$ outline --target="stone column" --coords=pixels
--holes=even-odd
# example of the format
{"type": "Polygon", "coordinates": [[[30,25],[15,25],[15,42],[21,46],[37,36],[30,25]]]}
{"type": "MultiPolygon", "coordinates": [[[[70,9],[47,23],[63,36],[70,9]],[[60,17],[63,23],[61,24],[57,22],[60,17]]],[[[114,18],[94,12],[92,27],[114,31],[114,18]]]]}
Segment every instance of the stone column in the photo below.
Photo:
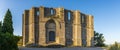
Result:
{"type": "Polygon", "coordinates": [[[39,45],[45,46],[46,42],[46,32],[45,27],[45,23],[41,21],[40,23],[40,27],[39,40],[39,45]]]}
{"type": "Polygon", "coordinates": [[[58,9],[59,13],[59,17],[60,21],[59,26],[59,42],[63,45],[65,45],[65,28],[64,15],[64,8],[58,8],[59,10],[58,9]]]}
{"type": "Polygon", "coordinates": [[[25,10],[23,15],[22,18],[22,29],[23,41],[23,46],[25,46],[28,41],[28,36],[29,38],[28,34],[29,36],[29,18],[28,20],[29,16],[29,10],[25,10]]]}
{"type": "Polygon", "coordinates": [[[30,13],[29,18],[29,40],[28,44],[34,44],[35,42],[35,37],[34,26],[34,22],[35,12],[35,8],[33,6],[32,9],[30,9],[29,15],[30,13]]]}
{"type": "Polygon", "coordinates": [[[22,32],[23,40],[22,38],[23,42],[23,46],[25,46],[25,42],[26,44],[25,39],[25,17],[23,13],[22,20],[22,32]]]}
{"type": "Polygon", "coordinates": [[[61,27],[59,35],[59,42],[63,45],[65,45],[65,23],[61,23],[61,27]]]}
{"type": "Polygon", "coordinates": [[[80,12],[78,11],[74,11],[73,24],[73,46],[81,46],[81,22],[80,17],[81,19],[80,15],[80,12]]]}
{"type": "Polygon", "coordinates": [[[41,6],[39,9],[40,10],[39,23],[39,29],[40,27],[39,32],[39,45],[45,46],[46,44],[46,33],[45,26],[46,22],[44,16],[44,7],[41,6]]]}
{"type": "Polygon", "coordinates": [[[94,46],[94,20],[93,16],[90,15],[91,21],[91,46],[94,46]]]}
{"type": "Polygon", "coordinates": [[[93,22],[93,16],[89,15],[88,14],[86,19],[87,19],[86,23],[87,23],[86,29],[87,41],[87,45],[88,47],[93,46],[92,44],[94,39],[94,35],[93,22]]]}

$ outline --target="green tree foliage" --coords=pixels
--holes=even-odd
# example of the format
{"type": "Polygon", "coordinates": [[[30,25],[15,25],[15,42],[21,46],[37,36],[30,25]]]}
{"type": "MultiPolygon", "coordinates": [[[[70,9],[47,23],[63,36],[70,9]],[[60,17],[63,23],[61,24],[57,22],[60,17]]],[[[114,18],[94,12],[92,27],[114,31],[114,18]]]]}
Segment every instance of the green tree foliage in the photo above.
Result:
{"type": "Polygon", "coordinates": [[[105,46],[104,42],[105,40],[103,34],[99,33],[95,31],[94,32],[94,36],[95,46],[97,47],[101,47],[105,46]]]}
{"type": "Polygon", "coordinates": [[[0,22],[0,30],[1,32],[0,32],[0,50],[18,50],[18,47],[17,44],[20,38],[18,36],[15,36],[13,35],[13,24],[12,24],[12,16],[10,10],[8,9],[8,11],[7,12],[4,19],[4,22],[2,23],[2,22],[0,22]],[[1,30],[2,30],[2,31],[1,30]]]}
{"type": "Polygon", "coordinates": [[[7,32],[13,34],[13,25],[12,18],[11,11],[8,9],[5,15],[2,28],[2,32],[5,33],[7,32]]]}
{"type": "Polygon", "coordinates": [[[18,48],[17,44],[18,40],[15,36],[11,34],[6,32],[5,34],[1,33],[0,36],[0,50],[18,50],[18,48]]]}
{"type": "Polygon", "coordinates": [[[2,22],[0,20],[0,34],[2,31],[2,22]]]}
{"type": "Polygon", "coordinates": [[[120,50],[120,46],[116,41],[115,44],[111,45],[108,50],[120,50]]]}

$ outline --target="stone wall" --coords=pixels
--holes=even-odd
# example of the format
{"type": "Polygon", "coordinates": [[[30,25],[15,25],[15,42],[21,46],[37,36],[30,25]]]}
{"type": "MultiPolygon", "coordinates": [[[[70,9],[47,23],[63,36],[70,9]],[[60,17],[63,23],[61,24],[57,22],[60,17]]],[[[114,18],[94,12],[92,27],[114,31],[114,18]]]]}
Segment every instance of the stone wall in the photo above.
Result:
{"type": "MultiPolygon", "coordinates": [[[[22,26],[23,26],[22,30],[23,38],[23,45],[25,46],[30,44],[33,45],[47,46],[48,45],[59,45],[74,46],[94,46],[92,45],[93,43],[93,39],[94,35],[93,33],[94,29],[93,25],[94,27],[93,22],[93,16],[84,14],[77,10],[76,11],[64,9],[65,8],[49,8],[41,6],[42,7],[33,7],[29,10],[25,10],[24,14],[23,15],[23,22],[22,26]],[[47,25],[45,24],[51,20],[53,20],[55,24],[55,40],[56,41],[52,42],[48,40],[49,32],[46,27],[49,25],[47,23],[47,25]]],[[[50,28],[49,30],[51,30],[50,28]]]]}

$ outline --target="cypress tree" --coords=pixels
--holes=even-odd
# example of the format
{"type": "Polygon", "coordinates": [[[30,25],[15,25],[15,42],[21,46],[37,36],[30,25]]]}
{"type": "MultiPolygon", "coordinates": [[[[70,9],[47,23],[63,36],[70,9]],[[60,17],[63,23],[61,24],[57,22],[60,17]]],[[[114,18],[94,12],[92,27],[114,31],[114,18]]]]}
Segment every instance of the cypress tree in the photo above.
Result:
{"type": "Polygon", "coordinates": [[[8,9],[4,17],[4,19],[3,24],[1,21],[0,24],[0,31],[1,31],[2,28],[2,32],[0,32],[0,45],[0,50],[19,50],[17,44],[17,43],[19,40],[19,38],[18,37],[13,35],[13,27],[12,16],[10,10],[8,9]]]}
{"type": "Polygon", "coordinates": [[[0,20],[0,34],[2,31],[2,22],[0,20]]]}
{"type": "Polygon", "coordinates": [[[11,11],[8,9],[4,17],[4,19],[2,29],[3,34],[4,33],[9,32],[7,33],[13,34],[13,27],[12,16],[11,11]]]}

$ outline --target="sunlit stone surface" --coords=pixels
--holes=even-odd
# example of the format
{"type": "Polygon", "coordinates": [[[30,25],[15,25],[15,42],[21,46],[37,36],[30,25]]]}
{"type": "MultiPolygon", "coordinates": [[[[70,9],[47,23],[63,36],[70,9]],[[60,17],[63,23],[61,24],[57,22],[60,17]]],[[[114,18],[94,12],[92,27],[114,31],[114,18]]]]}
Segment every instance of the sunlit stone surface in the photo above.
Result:
{"type": "Polygon", "coordinates": [[[94,46],[93,39],[94,34],[93,31],[94,33],[93,17],[92,15],[88,15],[84,14],[77,10],[69,10],[62,8],[51,8],[40,6],[42,7],[33,7],[29,10],[25,10],[23,14],[22,24],[22,28],[23,42],[23,46],[42,46],[55,45],[72,46],[80,46],[80,47],[82,46],[87,47],[94,46]]]}

